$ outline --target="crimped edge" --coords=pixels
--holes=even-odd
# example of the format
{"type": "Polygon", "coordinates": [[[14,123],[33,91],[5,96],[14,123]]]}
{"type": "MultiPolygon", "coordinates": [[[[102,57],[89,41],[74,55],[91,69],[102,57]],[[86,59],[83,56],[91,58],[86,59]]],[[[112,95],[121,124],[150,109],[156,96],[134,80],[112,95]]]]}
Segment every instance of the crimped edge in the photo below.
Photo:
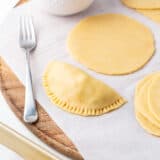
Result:
{"type": "Polygon", "coordinates": [[[96,116],[104,114],[111,111],[119,108],[124,104],[127,102],[123,97],[119,97],[115,102],[109,105],[103,107],[99,109],[92,109],[82,108],[78,108],[75,106],[71,106],[66,102],[63,101],[54,94],[56,93],[53,93],[50,89],[48,85],[47,78],[46,74],[45,76],[44,74],[42,81],[43,81],[43,85],[47,94],[51,101],[51,102],[55,104],[64,110],[71,113],[77,114],[83,116],[96,116]]]}

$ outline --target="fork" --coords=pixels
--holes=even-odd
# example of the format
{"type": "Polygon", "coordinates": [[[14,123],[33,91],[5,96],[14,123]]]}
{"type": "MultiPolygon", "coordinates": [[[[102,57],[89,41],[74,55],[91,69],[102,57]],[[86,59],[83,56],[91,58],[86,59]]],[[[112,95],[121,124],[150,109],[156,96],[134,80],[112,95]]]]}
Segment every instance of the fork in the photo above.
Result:
{"type": "Polygon", "coordinates": [[[20,18],[19,36],[19,43],[21,48],[25,50],[26,54],[26,79],[25,100],[25,104],[24,109],[23,120],[27,123],[33,123],[37,121],[38,117],[37,108],[36,110],[36,105],[33,92],[32,82],[32,78],[30,66],[30,54],[36,47],[37,42],[36,41],[36,36],[32,19],[32,17],[28,16],[23,16],[21,17],[20,18]]]}

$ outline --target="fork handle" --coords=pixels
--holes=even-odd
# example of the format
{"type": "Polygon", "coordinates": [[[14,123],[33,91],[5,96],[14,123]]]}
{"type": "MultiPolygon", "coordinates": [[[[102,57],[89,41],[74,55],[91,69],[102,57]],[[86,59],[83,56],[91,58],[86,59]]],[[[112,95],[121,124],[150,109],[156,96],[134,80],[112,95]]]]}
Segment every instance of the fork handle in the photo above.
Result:
{"type": "Polygon", "coordinates": [[[33,123],[37,121],[38,117],[37,108],[36,110],[36,105],[33,92],[32,82],[32,78],[30,66],[30,54],[28,50],[26,52],[26,80],[25,84],[26,82],[25,97],[25,102],[24,113],[23,118],[26,123],[33,123]]]}

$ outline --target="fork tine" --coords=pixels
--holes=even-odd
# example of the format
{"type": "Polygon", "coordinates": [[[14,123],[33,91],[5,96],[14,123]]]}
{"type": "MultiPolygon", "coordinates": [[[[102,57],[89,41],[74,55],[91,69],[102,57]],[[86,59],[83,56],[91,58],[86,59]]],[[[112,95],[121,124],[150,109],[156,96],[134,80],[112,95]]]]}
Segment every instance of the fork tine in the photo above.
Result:
{"type": "Polygon", "coordinates": [[[23,48],[33,50],[36,46],[36,37],[34,27],[32,20],[32,17],[28,16],[24,16],[20,17],[20,27],[19,31],[20,29],[19,33],[20,31],[19,35],[20,33],[19,37],[19,41],[21,48],[23,48]]]}
{"type": "Polygon", "coordinates": [[[25,28],[24,23],[24,18],[25,17],[21,16],[19,22],[20,20],[20,24],[19,29],[20,30],[19,35],[19,40],[24,40],[26,36],[25,28]]]}
{"type": "Polygon", "coordinates": [[[31,36],[31,40],[36,41],[35,32],[34,28],[33,23],[32,17],[29,17],[28,19],[29,23],[31,36]]]}
{"type": "Polygon", "coordinates": [[[29,17],[26,16],[25,19],[25,25],[26,35],[26,39],[29,40],[31,39],[31,34],[29,22],[29,17]]]}

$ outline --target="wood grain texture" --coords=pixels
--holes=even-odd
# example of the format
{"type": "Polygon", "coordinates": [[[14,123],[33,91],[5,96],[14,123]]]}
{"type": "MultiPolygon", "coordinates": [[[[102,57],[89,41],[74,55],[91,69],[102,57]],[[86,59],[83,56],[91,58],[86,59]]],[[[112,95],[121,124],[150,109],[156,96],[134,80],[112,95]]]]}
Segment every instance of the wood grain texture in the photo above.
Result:
{"type": "MultiPolygon", "coordinates": [[[[78,160],[83,160],[82,156],[81,155],[78,151],[75,146],[71,141],[65,134],[57,125],[48,115],[40,104],[37,101],[37,107],[39,115],[39,119],[36,123],[32,124],[28,124],[24,123],[23,118],[24,102],[25,92],[25,88],[12,71],[3,60],[1,56],[0,59],[0,88],[4,97],[12,110],[22,123],[34,134],[38,137],[44,142],[54,149],[67,156],[73,159],[78,160]]],[[[22,0],[19,4],[23,3],[21,2],[26,2],[26,0],[22,0]]]]}
{"type": "Polygon", "coordinates": [[[25,88],[17,78],[15,75],[1,58],[0,59],[0,88],[7,102],[12,110],[22,123],[31,131],[44,142],[61,153],[76,160],[81,160],[83,159],[73,143],[71,141],[65,134],[56,124],[48,115],[44,110],[41,105],[37,102],[37,107],[39,116],[39,120],[36,123],[32,124],[28,124],[24,123],[23,119],[24,101],[25,92],[25,88]]]}
{"type": "Polygon", "coordinates": [[[20,5],[28,1],[29,0],[20,0],[17,4],[16,6],[20,5]]]}

